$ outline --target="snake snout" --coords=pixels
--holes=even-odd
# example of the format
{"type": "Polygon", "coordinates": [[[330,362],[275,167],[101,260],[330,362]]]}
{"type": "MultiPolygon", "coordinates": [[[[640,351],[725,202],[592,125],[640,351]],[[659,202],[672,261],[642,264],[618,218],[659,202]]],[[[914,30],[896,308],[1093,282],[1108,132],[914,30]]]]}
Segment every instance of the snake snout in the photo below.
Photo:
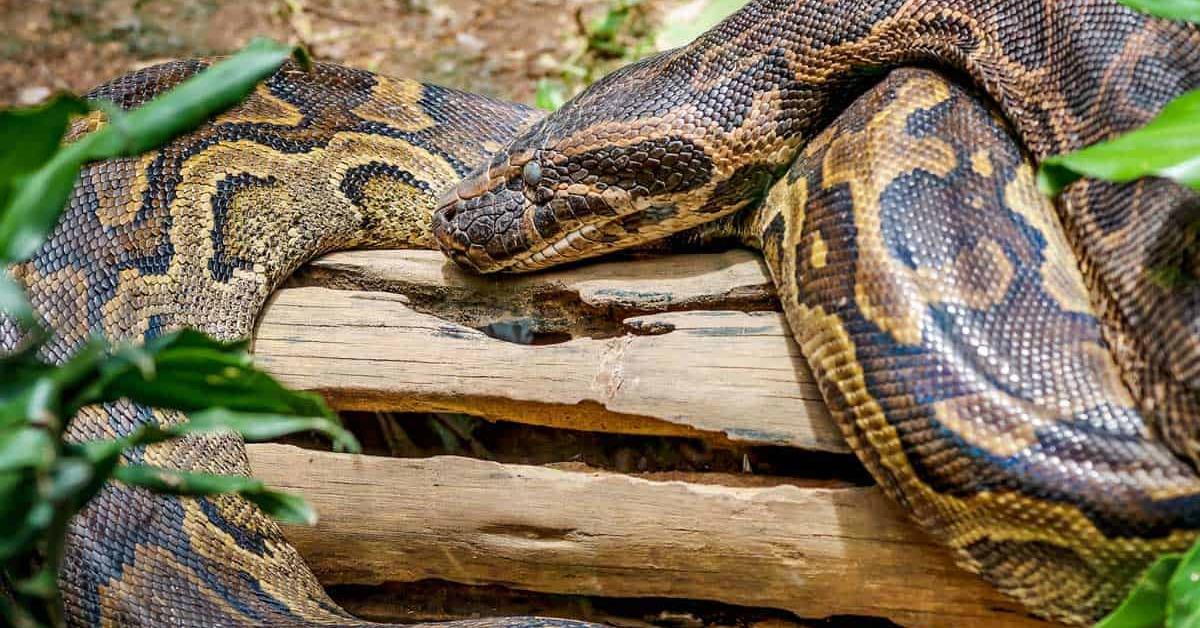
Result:
{"type": "Polygon", "coordinates": [[[442,251],[459,265],[476,272],[487,273],[504,269],[510,259],[528,249],[529,242],[521,224],[527,201],[521,193],[507,188],[503,179],[497,179],[485,171],[466,179],[442,198],[432,217],[432,233],[442,251]]]}
{"type": "Polygon", "coordinates": [[[451,190],[440,201],[438,207],[433,214],[431,227],[433,236],[439,247],[445,255],[461,266],[478,271],[466,253],[470,245],[465,233],[455,228],[455,218],[458,212],[458,205],[461,200],[455,191],[451,190]]]}

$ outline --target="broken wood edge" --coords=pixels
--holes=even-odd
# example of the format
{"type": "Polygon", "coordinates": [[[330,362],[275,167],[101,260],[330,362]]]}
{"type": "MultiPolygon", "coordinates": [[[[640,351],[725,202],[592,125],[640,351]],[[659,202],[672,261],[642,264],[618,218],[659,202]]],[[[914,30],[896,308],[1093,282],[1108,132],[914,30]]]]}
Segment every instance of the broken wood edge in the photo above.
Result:
{"type": "Polygon", "coordinates": [[[582,400],[574,404],[564,404],[479,396],[467,400],[460,396],[446,395],[411,395],[402,398],[372,390],[340,388],[320,391],[332,408],[345,411],[388,412],[440,412],[465,414],[491,421],[504,421],[560,429],[644,436],[692,438],[706,442],[715,447],[731,449],[747,445],[797,446],[793,442],[765,441],[737,438],[724,432],[698,429],[689,425],[641,415],[630,414],[609,410],[596,400],[582,400]]]}
{"type": "MultiPolygon", "coordinates": [[[[328,398],[336,410],[423,412],[459,412],[488,419],[564,428],[619,433],[703,438],[718,447],[730,444],[781,446],[843,454],[851,451],[821,402],[801,396],[794,403],[802,404],[793,429],[775,432],[756,427],[746,415],[707,415],[665,413],[648,397],[631,396],[610,403],[586,396],[596,392],[583,390],[542,401],[529,387],[521,388],[521,396],[503,397],[485,392],[441,394],[436,390],[399,390],[363,383],[361,375],[325,376],[313,366],[323,360],[339,360],[346,364],[367,364],[380,359],[365,348],[361,356],[325,356],[312,350],[300,351],[296,347],[327,342],[325,334],[348,334],[367,348],[380,341],[378,329],[385,329],[391,320],[417,320],[432,331],[430,338],[415,340],[411,337],[402,342],[444,347],[449,358],[460,348],[448,343],[448,337],[481,339],[495,344],[497,364],[514,356],[505,346],[521,346],[493,339],[472,328],[413,310],[405,295],[386,292],[361,292],[312,287],[280,290],[271,296],[255,328],[252,346],[260,365],[287,385],[319,392],[328,398]],[[319,334],[298,321],[334,314],[364,319],[358,323],[318,325],[319,334]],[[647,412],[630,412],[644,405],[647,412]],[[379,320],[378,326],[364,322],[379,320]]],[[[618,339],[578,339],[544,347],[525,347],[528,355],[574,345],[580,352],[587,343],[653,342],[654,336],[629,334],[618,339]]],[[[752,312],[698,310],[636,317],[628,320],[653,321],[660,317],[701,317],[717,314],[754,317],[752,312]]],[[[685,361],[677,347],[662,355],[685,361]]],[[[784,325],[780,315],[766,312],[775,324],[784,325]]],[[[454,376],[441,375],[444,388],[453,383],[454,376]]],[[[798,366],[794,357],[785,370],[791,375],[798,366]]],[[[781,335],[778,341],[792,343],[791,339],[781,335]]],[[[754,398],[753,388],[741,392],[754,398]]],[[[477,376],[491,373],[485,366],[477,376]]],[[[413,353],[411,349],[400,353],[405,357],[413,353]]]]}

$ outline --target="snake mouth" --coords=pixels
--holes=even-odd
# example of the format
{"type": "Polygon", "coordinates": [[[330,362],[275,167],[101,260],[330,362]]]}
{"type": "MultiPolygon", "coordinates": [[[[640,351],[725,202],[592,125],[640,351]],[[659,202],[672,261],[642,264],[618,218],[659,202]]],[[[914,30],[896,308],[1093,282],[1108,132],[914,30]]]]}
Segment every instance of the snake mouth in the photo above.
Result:
{"type": "Polygon", "coordinates": [[[479,263],[485,260],[477,261],[467,254],[471,249],[471,244],[464,231],[456,227],[455,220],[459,203],[462,199],[452,190],[440,200],[438,207],[433,213],[431,229],[434,238],[443,253],[458,265],[478,273],[485,273],[490,271],[490,266],[479,263]]]}
{"type": "Polygon", "coordinates": [[[493,175],[494,169],[490,168],[464,180],[443,195],[433,213],[431,227],[433,237],[444,254],[460,266],[478,273],[490,273],[502,271],[509,265],[508,260],[526,248],[527,237],[518,219],[524,212],[526,200],[520,193],[507,190],[503,177],[493,175]]]}
{"type": "Polygon", "coordinates": [[[543,231],[553,229],[554,237],[544,237],[535,225],[534,218],[538,213],[538,205],[526,203],[522,195],[519,204],[515,199],[506,201],[503,194],[490,193],[492,205],[486,205],[476,197],[464,198],[453,190],[442,198],[433,216],[432,229],[433,235],[443,253],[460,266],[477,273],[526,272],[598,255],[612,248],[618,239],[612,235],[610,227],[616,220],[606,217],[595,217],[588,221],[557,221],[552,225],[542,225],[543,231]],[[497,206],[506,207],[506,211],[488,212],[497,206]],[[500,223],[508,227],[501,230],[500,223]]]}
{"type": "Polygon", "coordinates": [[[509,177],[495,175],[496,169],[489,169],[465,180],[442,197],[432,217],[432,233],[441,250],[457,264],[478,273],[525,272],[597,255],[617,247],[632,234],[620,227],[621,213],[614,209],[619,201],[597,195],[563,193],[547,195],[540,203],[529,197],[534,194],[509,177]]]}
{"type": "Polygon", "coordinates": [[[539,204],[522,205],[521,216],[512,220],[509,232],[494,233],[489,241],[481,244],[472,240],[470,229],[480,217],[471,213],[471,199],[464,199],[452,192],[443,198],[434,216],[433,233],[444,253],[460,266],[479,273],[511,273],[530,272],[603,255],[654,241],[692,226],[686,216],[678,216],[673,205],[669,209],[655,205],[620,214],[616,213],[558,220],[550,226],[542,225],[540,232],[537,219],[539,204]]]}

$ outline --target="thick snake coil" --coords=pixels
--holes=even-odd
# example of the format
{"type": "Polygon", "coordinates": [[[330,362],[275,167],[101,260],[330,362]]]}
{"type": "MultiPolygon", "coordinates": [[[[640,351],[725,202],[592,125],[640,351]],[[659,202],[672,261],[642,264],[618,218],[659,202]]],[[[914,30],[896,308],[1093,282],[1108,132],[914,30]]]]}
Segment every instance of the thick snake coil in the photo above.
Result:
{"type": "Polygon", "coordinates": [[[1078,148],[1145,123],[1175,96],[1200,86],[1200,29],[1146,17],[1109,0],[754,0],[688,47],[667,52],[616,72],[515,140],[445,198],[434,220],[434,235],[452,258],[479,271],[532,270],[637,244],[716,220],[753,204],[784,172],[757,214],[741,217],[741,233],[762,246],[793,331],[849,444],[884,488],[972,568],[1043,616],[1084,623],[1112,607],[1156,553],[1186,549],[1200,528],[1200,325],[1200,251],[1193,240],[1200,215],[1197,196],[1163,179],[1120,185],[1084,181],[1069,188],[1055,208],[1035,190],[1030,160],[1078,148]],[[934,67],[982,93],[977,97],[913,69],[881,77],[904,65],[934,67]],[[1154,278],[1163,268],[1194,277],[1181,285],[1160,285],[1154,278]],[[997,123],[976,98],[992,101],[1005,124],[997,123]]]}
{"type": "MultiPolygon", "coordinates": [[[[427,246],[433,241],[426,225],[436,195],[496,153],[435,215],[435,235],[450,255],[480,270],[529,270],[677,234],[676,244],[731,231],[763,249],[795,334],[847,439],[883,487],[972,568],[1043,616],[1082,623],[1110,609],[1156,553],[1187,548],[1200,529],[1200,479],[1194,469],[1200,381],[1200,287],[1157,285],[1152,270],[1166,267],[1200,275],[1200,261],[1187,229],[1200,212],[1192,194],[1159,179],[1121,186],[1082,181],[1054,207],[1034,190],[1031,161],[1113,135],[1147,120],[1173,96],[1200,85],[1200,31],[1144,17],[1104,0],[759,0],[688,47],[646,60],[606,79],[539,125],[532,111],[476,96],[324,65],[311,74],[286,66],[236,109],[158,152],[89,166],[81,176],[62,225],[34,260],[15,269],[56,338],[45,353],[61,361],[91,332],[143,339],[186,324],[223,337],[246,337],[267,294],[296,266],[319,252],[354,246],[427,246]],[[913,65],[943,68],[954,82],[926,70],[888,70],[913,65]]],[[[301,625],[358,623],[333,603],[274,524],[238,498],[176,499],[113,485],[74,522],[62,583],[71,624],[301,625]]],[[[209,437],[149,448],[138,459],[187,469],[245,473],[245,450],[235,438],[209,437]]],[[[90,94],[132,108],[197,71],[202,62],[179,62],[124,76],[90,94]]],[[[176,416],[126,404],[91,409],[77,422],[74,437],[110,436],[176,416]]],[[[12,322],[0,319],[0,350],[20,342],[12,322]]],[[[481,622],[522,626],[550,621],[516,618],[481,622]]],[[[99,117],[79,121],[76,134],[96,127],[99,117]]]]}

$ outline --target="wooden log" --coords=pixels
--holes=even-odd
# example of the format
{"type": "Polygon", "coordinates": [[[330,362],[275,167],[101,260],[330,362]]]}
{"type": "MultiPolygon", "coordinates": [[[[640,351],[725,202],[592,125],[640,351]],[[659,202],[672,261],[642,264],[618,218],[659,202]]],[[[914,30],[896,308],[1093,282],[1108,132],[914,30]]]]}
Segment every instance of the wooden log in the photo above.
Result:
{"type": "Polygon", "coordinates": [[[320,391],[339,409],[464,412],[487,418],[610,432],[698,436],[839,452],[849,451],[829,416],[781,313],[754,309],[770,298],[762,265],[747,252],[666,257],[528,276],[483,279],[462,273],[432,252],[348,252],[320,260],[305,281],[352,288],[374,288],[369,292],[303,286],[279,291],[268,305],[255,334],[255,352],[262,365],[290,386],[320,391]],[[517,319],[572,332],[570,341],[540,347],[496,340],[470,327],[517,319]],[[595,338],[580,334],[587,330],[607,332],[595,338]],[[715,311],[700,309],[718,304],[731,309],[715,311]]]}
{"type": "Polygon", "coordinates": [[[449,262],[439,252],[419,250],[353,251],[333,253],[314,261],[299,274],[294,283],[363,291],[382,291],[406,294],[417,309],[473,327],[516,317],[534,318],[549,329],[560,328],[581,331],[608,329],[620,332],[620,317],[657,312],[704,309],[752,311],[779,310],[774,287],[760,254],[738,249],[723,253],[656,256],[594,263],[532,274],[482,276],[464,271],[449,262]]]}
{"type": "Polygon", "coordinates": [[[910,524],[899,509],[874,488],[827,489],[792,485],[737,487],[674,481],[659,482],[618,474],[502,464],[462,458],[399,459],[315,452],[282,445],[254,445],[249,448],[253,472],[273,485],[302,494],[316,506],[322,520],[315,528],[289,527],[286,532],[325,584],[374,584],[438,579],[468,584],[499,584],[521,590],[620,597],[664,597],[712,600],[738,605],[784,609],[804,618],[848,614],[888,617],[906,626],[1042,626],[978,578],[953,565],[947,552],[910,524]]]}

